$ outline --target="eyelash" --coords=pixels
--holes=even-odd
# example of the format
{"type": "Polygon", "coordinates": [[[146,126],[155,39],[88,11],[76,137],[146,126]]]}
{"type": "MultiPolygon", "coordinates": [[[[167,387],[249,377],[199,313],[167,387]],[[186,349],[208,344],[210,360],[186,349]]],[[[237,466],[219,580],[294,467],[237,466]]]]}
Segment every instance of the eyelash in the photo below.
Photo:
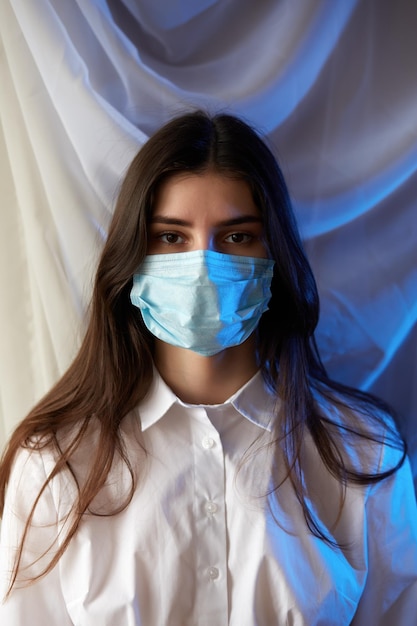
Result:
{"type": "Polygon", "coordinates": [[[241,244],[248,243],[254,239],[254,235],[251,233],[247,233],[238,231],[238,232],[231,233],[231,234],[226,237],[224,241],[227,243],[234,243],[238,245],[241,244]],[[244,238],[244,241],[235,242],[235,241],[228,242],[227,239],[234,237],[236,235],[244,238]]]}
{"type": "MultiPolygon", "coordinates": [[[[254,239],[254,234],[240,231],[235,232],[231,233],[224,238],[224,242],[238,245],[248,243],[254,239]],[[232,237],[237,236],[243,237],[244,241],[226,241],[232,237]]],[[[185,238],[181,235],[173,231],[168,231],[157,234],[156,238],[166,245],[177,245],[185,243],[185,238]],[[172,242],[163,239],[171,236],[176,237],[183,240],[172,242]]]]}
{"type": "Polygon", "coordinates": [[[170,245],[176,245],[179,243],[184,243],[185,240],[182,236],[175,232],[171,231],[167,231],[162,233],[158,234],[156,238],[161,241],[165,244],[170,245]],[[181,239],[184,241],[178,242],[170,242],[163,239],[165,237],[170,237],[168,236],[173,236],[181,239]]]}

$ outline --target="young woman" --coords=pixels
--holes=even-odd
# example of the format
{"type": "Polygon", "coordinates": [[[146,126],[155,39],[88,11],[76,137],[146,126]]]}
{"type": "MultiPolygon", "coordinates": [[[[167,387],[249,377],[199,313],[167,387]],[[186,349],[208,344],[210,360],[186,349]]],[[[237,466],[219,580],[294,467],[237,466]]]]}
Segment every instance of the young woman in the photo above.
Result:
{"type": "Polygon", "coordinates": [[[77,358],[61,380],[18,426],[3,456],[0,478],[3,519],[0,561],[4,600],[0,610],[0,623],[13,625],[146,626],[224,625],[246,626],[342,624],[411,626],[417,613],[417,510],[405,447],[384,404],[374,398],[331,381],[323,369],[313,339],[319,307],[315,282],[300,242],[282,174],[268,147],[249,126],[231,116],[194,112],[173,120],[156,133],[139,152],[126,175],[97,273],[87,332],[77,358]]]}

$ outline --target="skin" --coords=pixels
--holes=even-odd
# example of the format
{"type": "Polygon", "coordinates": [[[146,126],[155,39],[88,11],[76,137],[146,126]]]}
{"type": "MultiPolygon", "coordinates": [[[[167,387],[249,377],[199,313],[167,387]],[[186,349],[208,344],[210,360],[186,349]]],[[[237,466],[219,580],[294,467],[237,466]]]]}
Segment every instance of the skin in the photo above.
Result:
{"type": "MultiPolygon", "coordinates": [[[[158,192],[151,221],[149,225],[148,254],[165,254],[209,249],[229,254],[264,258],[268,256],[264,240],[263,226],[259,210],[254,203],[249,186],[246,182],[227,177],[211,172],[200,174],[178,175],[164,182],[158,192]]],[[[256,361],[255,339],[252,335],[242,344],[222,351],[214,356],[206,357],[187,349],[175,347],[156,338],[155,353],[155,364],[164,380],[183,401],[195,404],[221,404],[254,375],[258,368],[256,361]]]]}

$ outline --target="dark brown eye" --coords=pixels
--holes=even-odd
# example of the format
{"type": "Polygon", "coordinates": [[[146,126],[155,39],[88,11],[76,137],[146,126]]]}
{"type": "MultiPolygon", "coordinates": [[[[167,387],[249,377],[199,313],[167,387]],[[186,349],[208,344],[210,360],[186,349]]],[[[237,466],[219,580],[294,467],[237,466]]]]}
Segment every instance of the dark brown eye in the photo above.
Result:
{"type": "Polygon", "coordinates": [[[252,236],[246,233],[236,232],[238,233],[233,233],[226,238],[225,241],[229,243],[237,243],[235,244],[247,243],[253,238],[252,236]]]}
{"type": "Polygon", "coordinates": [[[184,241],[182,237],[176,233],[168,232],[169,233],[164,233],[160,235],[160,239],[163,243],[172,244],[183,243],[184,241]]]}

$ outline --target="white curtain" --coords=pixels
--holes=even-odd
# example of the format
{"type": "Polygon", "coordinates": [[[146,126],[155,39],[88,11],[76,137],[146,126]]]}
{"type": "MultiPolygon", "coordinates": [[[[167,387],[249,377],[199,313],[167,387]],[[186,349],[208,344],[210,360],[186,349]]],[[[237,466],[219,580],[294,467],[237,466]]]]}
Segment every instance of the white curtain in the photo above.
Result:
{"type": "Polygon", "coordinates": [[[176,113],[200,106],[211,111],[225,110],[242,116],[266,135],[287,177],[301,231],[318,281],[323,306],[318,339],[326,366],[333,377],[379,394],[397,408],[408,440],[414,471],[417,476],[417,223],[417,3],[413,0],[175,0],[1,0],[0,169],[2,198],[0,239],[1,323],[0,382],[0,444],[15,425],[67,367],[79,345],[97,257],[106,234],[118,187],[130,160],[151,133],[176,113]]]}

